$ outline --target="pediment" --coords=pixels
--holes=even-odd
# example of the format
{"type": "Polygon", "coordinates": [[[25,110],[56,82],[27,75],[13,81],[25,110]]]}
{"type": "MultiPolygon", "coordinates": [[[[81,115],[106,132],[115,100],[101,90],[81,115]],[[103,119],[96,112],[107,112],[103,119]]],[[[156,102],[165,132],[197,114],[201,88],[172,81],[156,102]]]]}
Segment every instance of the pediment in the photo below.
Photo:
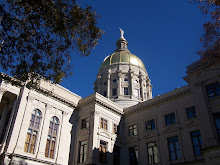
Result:
{"type": "Polygon", "coordinates": [[[103,136],[107,138],[111,138],[111,136],[109,132],[105,131],[100,129],[98,133],[98,135],[103,136]]]}
{"type": "Polygon", "coordinates": [[[175,132],[179,130],[179,127],[176,125],[169,125],[171,126],[167,126],[169,127],[164,129],[166,130],[162,131],[162,134],[167,134],[173,132],[175,132]]]}
{"type": "Polygon", "coordinates": [[[194,119],[187,121],[184,126],[184,128],[190,128],[194,126],[198,125],[198,121],[194,119]]]}
{"type": "Polygon", "coordinates": [[[86,129],[82,130],[80,130],[77,135],[79,137],[80,136],[84,136],[88,135],[88,130],[86,129]]]}
{"type": "Polygon", "coordinates": [[[146,139],[160,135],[159,134],[159,133],[155,131],[148,131],[144,134],[143,138],[146,139]]]}
{"type": "Polygon", "coordinates": [[[139,141],[139,138],[136,136],[130,136],[126,138],[126,143],[131,143],[139,141]]]}

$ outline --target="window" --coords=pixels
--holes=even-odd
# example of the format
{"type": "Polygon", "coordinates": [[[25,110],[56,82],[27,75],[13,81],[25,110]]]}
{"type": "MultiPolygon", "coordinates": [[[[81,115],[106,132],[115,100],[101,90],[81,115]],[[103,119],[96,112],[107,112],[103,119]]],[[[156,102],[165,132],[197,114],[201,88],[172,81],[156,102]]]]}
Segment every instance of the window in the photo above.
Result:
{"type": "Polygon", "coordinates": [[[107,147],[107,142],[101,141],[100,142],[99,155],[99,159],[100,163],[106,163],[106,159],[107,147]]]}
{"type": "Polygon", "coordinates": [[[213,114],[215,122],[216,128],[219,138],[220,138],[220,113],[216,113],[214,114],[213,114]]]}
{"type": "Polygon", "coordinates": [[[128,88],[126,86],[124,89],[124,95],[128,95],[128,88]]]}
{"type": "Polygon", "coordinates": [[[120,165],[120,147],[115,145],[113,151],[113,165],[120,165]]]}
{"type": "Polygon", "coordinates": [[[105,85],[108,83],[104,82],[104,86],[105,85]]]}
{"type": "Polygon", "coordinates": [[[50,120],[49,129],[46,145],[45,152],[45,157],[47,157],[53,159],[55,154],[54,155],[55,151],[55,147],[57,139],[58,130],[59,126],[59,120],[58,118],[54,116],[54,118],[53,116],[50,120]]]}
{"type": "Polygon", "coordinates": [[[172,113],[165,115],[165,117],[166,125],[170,125],[176,123],[175,116],[175,114],[173,113],[172,113]]]}
{"type": "Polygon", "coordinates": [[[155,128],[155,120],[153,119],[145,122],[146,127],[146,131],[154,130],[155,128]]]}
{"type": "Polygon", "coordinates": [[[112,96],[116,96],[117,94],[117,88],[113,88],[112,91],[112,96]]]}
{"type": "Polygon", "coordinates": [[[139,97],[139,90],[138,89],[134,89],[134,95],[135,97],[139,97]]]}
{"type": "Polygon", "coordinates": [[[81,128],[82,129],[90,127],[89,126],[89,118],[84,118],[86,119],[82,119],[81,128]]]}
{"type": "Polygon", "coordinates": [[[87,141],[82,141],[80,142],[79,143],[79,163],[84,162],[86,161],[87,149],[87,141]]]}
{"type": "Polygon", "coordinates": [[[206,85],[206,89],[208,96],[208,98],[214,98],[212,97],[220,96],[220,86],[218,82],[211,84],[207,86],[206,85]]]}
{"type": "Polygon", "coordinates": [[[114,134],[118,134],[119,136],[119,125],[115,124],[113,124],[113,132],[114,134]]]}
{"type": "Polygon", "coordinates": [[[128,81],[127,78],[124,78],[124,81],[127,82],[128,81]]]}
{"type": "Polygon", "coordinates": [[[178,136],[174,136],[176,137],[168,138],[168,144],[169,148],[170,158],[171,162],[173,160],[177,160],[181,158],[181,155],[179,143],[178,136]]]}
{"type": "Polygon", "coordinates": [[[103,93],[104,98],[105,97],[107,96],[107,92],[105,90],[103,93]]]}
{"type": "Polygon", "coordinates": [[[129,150],[129,164],[132,165],[138,165],[138,151],[136,146],[134,147],[130,147],[129,150]]]}
{"type": "Polygon", "coordinates": [[[187,108],[186,107],[187,118],[189,119],[196,118],[196,111],[194,106],[191,107],[187,108]]]}
{"type": "Polygon", "coordinates": [[[35,152],[36,142],[39,131],[41,120],[42,115],[41,111],[37,110],[34,110],[32,113],[30,121],[30,124],[27,132],[24,148],[24,152],[32,153],[33,154],[35,152]]]}
{"type": "Polygon", "coordinates": [[[129,136],[136,135],[137,135],[137,125],[131,125],[133,126],[129,126],[129,136]]]}
{"type": "Polygon", "coordinates": [[[196,132],[191,132],[191,135],[193,147],[195,156],[197,156],[201,155],[201,140],[200,131],[194,131],[196,132]]]}
{"type": "Polygon", "coordinates": [[[117,80],[115,79],[113,80],[114,84],[117,80]]]}
{"type": "Polygon", "coordinates": [[[149,164],[155,164],[159,162],[159,158],[158,153],[157,143],[156,142],[152,142],[147,144],[148,152],[148,160],[149,164]]]}
{"type": "Polygon", "coordinates": [[[101,118],[100,127],[101,128],[105,129],[106,131],[107,129],[107,120],[103,118],[101,118]]]}

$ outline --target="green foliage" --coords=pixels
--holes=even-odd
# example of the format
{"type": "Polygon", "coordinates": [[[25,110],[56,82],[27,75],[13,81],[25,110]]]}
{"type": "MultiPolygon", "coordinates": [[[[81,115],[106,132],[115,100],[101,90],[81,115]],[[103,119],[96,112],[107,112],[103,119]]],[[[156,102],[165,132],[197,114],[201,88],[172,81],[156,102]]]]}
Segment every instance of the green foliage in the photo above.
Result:
{"type": "Polygon", "coordinates": [[[95,47],[98,40],[101,36],[102,31],[96,26],[96,13],[89,6],[82,8],[73,0],[2,0],[0,4],[0,62],[3,69],[10,72],[15,77],[22,81],[44,77],[47,79],[52,80],[56,83],[60,83],[63,77],[66,77],[71,74],[71,59],[70,52],[77,51],[82,55],[86,56],[90,54],[91,49],[95,47]]]}
{"type": "Polygon", "coordinates": [[[220,16],[220,1],[218,0],[192,0],[192,2],[198,4],[198,6],[203,14],[208,16],[210,17],[210,21],[209,21],[203,25],[204,27],[204,33],[202,37],[201,36],[201,41],[203,44],[203,50],[201,50],[197,53],[201,56],[201,58],[204,62],[212,60],[220,60],[220,16]]]}

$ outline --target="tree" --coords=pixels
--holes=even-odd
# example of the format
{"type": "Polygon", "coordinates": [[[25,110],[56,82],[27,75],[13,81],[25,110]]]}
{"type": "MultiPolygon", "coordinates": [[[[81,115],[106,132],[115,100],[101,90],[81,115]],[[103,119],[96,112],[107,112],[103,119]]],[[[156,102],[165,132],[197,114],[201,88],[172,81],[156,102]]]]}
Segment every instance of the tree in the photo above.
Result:
{"type": "Polygon", "coordinates": [[[82,7],[77,4],[75,0],[4,0],[0,2],[0,62],[3,69],[11,73],[11,75],[22,81],[26,81],[28,79],[45,77],[47,79],[52,80],[56,83],[60,83],[63,77],[71,76],[71,59],[70,52],[79,52],[81,55],[86,56],[90,54],[91,49],[95,47],[99,38],[101,37],[102,31],[97,26],[97,19],[95,11],[90,6],[82,7]]]}
{"type": "Polygon", "coordinates": [[[203,26],[204,26],[204,33],[202,37],[201,36],[201,41],[203,44],[203,49],[198,52],[198,53],[200,56],[202,61],[205,62],[220,60],[220,22],[219,24],[220,18],[220,1],[218,0],[192,0],[193,3],[199,4],[199,7],[202,13],[210,17],[210,21],[206,22],[203,26]]]}

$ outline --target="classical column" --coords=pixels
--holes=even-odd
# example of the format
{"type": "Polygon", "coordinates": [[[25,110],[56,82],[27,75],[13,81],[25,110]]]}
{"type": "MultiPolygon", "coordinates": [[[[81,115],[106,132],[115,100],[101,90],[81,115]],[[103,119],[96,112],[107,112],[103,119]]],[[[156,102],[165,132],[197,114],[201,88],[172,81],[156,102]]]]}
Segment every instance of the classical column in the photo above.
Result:
{"type": "Polygon", "coordinates": [[[130,74],[130,88],[131,94],[130,92],[131,98],[132,99],[134,95],[134,86],[133,82],[134,84],[133,80],[134,76],[132,71],[130,74]]]}
{"type": "Polygon", "coordinates": [[[121,84],[121,71],[119,71],[118,76],[118,81],[119,79],[118,84],[118,98],[121,97],[122,93],[121,84]]]}
{"type": "Polygon", "coordinates": [[[107,98],[110,98],[110,72],[108,72],[107,79],[107,98]]]}
{"type": "Polygon", "coordinates": [[[145,100],[144,96],[144,92],[143,79],[143,75],[141,75],[139,76],[140,80],[140,86],[141,90],[140,88],[141,92],[140,90],[142,100],[144,101],[145,100]]]}
{"type": "Polygon", "coordinates": [[[98,76],[97,78],[97,82],[96,89],[97,87],[96,91],[97,89],[96,93],[97,91],[100,95],[101,93],[101,85],[102,87],[101,82],[101,76],[98,76]]]}

